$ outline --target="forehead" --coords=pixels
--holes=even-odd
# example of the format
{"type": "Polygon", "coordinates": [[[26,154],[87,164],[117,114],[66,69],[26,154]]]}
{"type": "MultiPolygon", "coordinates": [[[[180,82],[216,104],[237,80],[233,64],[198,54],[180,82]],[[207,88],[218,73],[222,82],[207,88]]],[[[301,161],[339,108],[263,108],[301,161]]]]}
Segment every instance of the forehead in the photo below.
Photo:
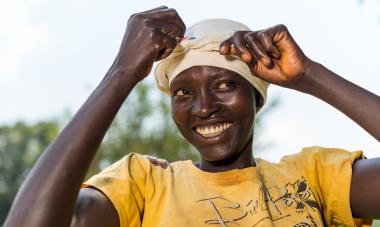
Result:
{"type": "MultiPolygon", "coordinates": [[[[172,80],[170,84],[170,88],[176,85],[176,84],[186,82],[186,83],[193,82],[204,83],[205,81],[206,80],[211,81],[217,79],[222,76],[227,77],[233,78],[237,80],[246,81],[243,77],[236,73],[227,69],[222,68],[213,66],[194,66],[185,70],[178,75],[172,80]]],[[[247,81],[246,80],[247,84],[251,84],[247,81]]]]}

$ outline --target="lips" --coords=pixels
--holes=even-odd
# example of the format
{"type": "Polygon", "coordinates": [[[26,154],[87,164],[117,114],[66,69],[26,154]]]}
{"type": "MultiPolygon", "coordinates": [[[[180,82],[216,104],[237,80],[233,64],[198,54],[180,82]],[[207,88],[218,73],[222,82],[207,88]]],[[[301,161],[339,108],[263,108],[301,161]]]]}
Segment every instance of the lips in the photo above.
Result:
{"type": "Polygon", "coordinates": [[[231,127],[232,123],[228,122],[222,122],[220,123],[219,123],[203,125],[195,127],[195,131],[202,136],[207,138],[212,137],[214,137],[221,134],[222,133],[227,129],[231,127]]]}

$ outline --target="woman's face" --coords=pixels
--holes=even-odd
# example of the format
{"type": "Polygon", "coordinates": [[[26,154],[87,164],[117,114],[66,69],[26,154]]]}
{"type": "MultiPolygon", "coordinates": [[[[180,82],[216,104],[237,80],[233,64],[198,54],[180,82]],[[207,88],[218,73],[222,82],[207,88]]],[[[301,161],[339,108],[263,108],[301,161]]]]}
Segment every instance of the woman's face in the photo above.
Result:
{"type": "Polygon", "coordinates": [[[172,113],[172,116],[181,134],[200,152],[202,159],[210,162],[234,159],[243,152],[252,152],[252,147],[253,127],[255,112],[255,90],[251,84],[237,73],[221,68],[209,66],[195,66],[184,71],[173,80],[170,85],[172,113]]]}

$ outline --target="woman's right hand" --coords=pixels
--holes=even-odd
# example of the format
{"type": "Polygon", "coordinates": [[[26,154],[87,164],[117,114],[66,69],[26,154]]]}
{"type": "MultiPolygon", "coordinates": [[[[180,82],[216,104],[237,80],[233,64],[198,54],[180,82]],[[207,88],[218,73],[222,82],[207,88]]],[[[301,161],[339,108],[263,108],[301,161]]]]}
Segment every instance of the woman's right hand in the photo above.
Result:
{"type": "Polygon", "coordinates": [[[129,76],[133,76],[137,83],[146,77],[150,72],[154,62],[166,58],[173,51],[179,41],[184,35],[186,28],[185,24],[174,9],[170,9],[164,5],[144,12],[133,14],[129,19],[124,37],[118,54],[110,70],[115,70],[129,76]]]}

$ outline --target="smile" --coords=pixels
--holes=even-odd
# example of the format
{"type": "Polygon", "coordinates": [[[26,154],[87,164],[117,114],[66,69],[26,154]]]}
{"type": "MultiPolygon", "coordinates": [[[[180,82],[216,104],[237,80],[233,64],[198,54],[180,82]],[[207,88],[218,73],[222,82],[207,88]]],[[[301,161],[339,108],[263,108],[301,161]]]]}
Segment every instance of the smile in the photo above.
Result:
{"type": "Polygon", "coordinates": [[[220,123],[209,125],[199,126],[195,128],[196,132],[202,136],[205,137],[214,137],[220,134],[227,129],[231,127],[232,123],[226,122],[222,123],[220,123]]]}

